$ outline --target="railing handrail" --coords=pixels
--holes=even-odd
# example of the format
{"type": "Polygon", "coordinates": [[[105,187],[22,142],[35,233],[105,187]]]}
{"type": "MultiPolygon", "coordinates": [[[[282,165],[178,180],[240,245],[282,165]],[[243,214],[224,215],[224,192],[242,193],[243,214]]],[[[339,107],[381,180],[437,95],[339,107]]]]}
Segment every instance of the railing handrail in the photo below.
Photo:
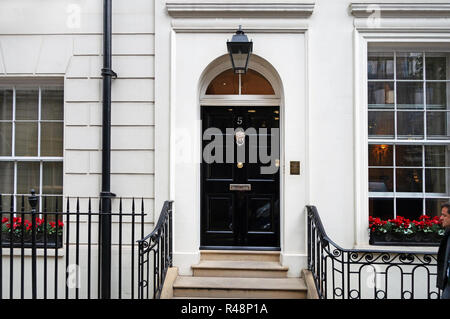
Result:
{"type": "Polygon", "coordinates": [[[423,254],[432,254],[432,252],[420,251],[400,251],[385,249],[357,249],[353,248],[351,249],[343,248],[332,240],[327,235],[316,206],[312,205],[306,205],[308,212],[314,220],[319,230],[319,234],[322,240],[331,244],[341,251],[351,253],[391,253],[414,254],[418,255],[423,254]]]}
{"type": "Polygon", "coordinates": [[[160,217],[159,215],[158,221],[154,228],[152,232],[143,238],[136,241],[139,243],[147,241],[148,239],[152,239],[156,236],[157,236],[166,219],[166,214],[172,209],[171,205],[172,207],[173,200],[169,200],[165,201],[161,210],[160,217]]]}
{"type": "Polygon", "coordinates": [[[326,233],[316,207],[308,204],[307,209],[307,225],[308,251],[307,255],[308,269],[311,273],[319,298],[326,299],[330,296],[334,299],[359,299],[364,298],[385,299],[399,292],[402,299],[414,298],[416,294],[414,283],[416,281],[415,274],[417,270],[425,268],[424,276],[416,279],[425,285],[423,291],[428,299],[440,298],[440,290],[434,288],[431,283],[436,274],[437,252],[407,251],[400,250],[356,249],[344,249],[329,238],[326,233]],[[389,277],[394,276],[390,270],[399,268],[401,285],[389,290],[389,277]],[[364,275],[367,285],[360,286],[364,275]]]}
{"type": "Polygon", "coordinates": [[[172,207],[173,201],[169,200],[164,202],[159,218],[152,232],[141,239],[137,241],[139,248],[138,273],[138,298],[143,299],[150,296],[149,290],[151,282],[153,286],[153,298],[158,300],[161,296],[167,272],[173,263],[173,241],[172,218],[172,207]],[[148,268],[153,264],[153,277],[152,279],[148,268]],[[144,271],[147,266],[147,272],[144,271]]]}

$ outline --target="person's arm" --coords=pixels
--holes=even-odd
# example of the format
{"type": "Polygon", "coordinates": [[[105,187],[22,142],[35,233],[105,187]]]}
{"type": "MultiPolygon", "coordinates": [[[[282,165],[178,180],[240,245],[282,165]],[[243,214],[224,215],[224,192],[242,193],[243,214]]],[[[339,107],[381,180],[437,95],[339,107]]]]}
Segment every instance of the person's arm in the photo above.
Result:
{"type": "Polygon", "coordinates": [[[450,285],[450,260],[447,261],[446,274],[447,280],[447,284],[450,285]]]}

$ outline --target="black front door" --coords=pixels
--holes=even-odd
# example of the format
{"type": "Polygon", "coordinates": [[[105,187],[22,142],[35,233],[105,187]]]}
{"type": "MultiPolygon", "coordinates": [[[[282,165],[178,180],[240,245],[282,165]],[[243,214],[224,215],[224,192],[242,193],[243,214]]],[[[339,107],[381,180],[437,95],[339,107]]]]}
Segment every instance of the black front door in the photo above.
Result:
{"type": "Polygon", "coordinates": [[[201,248],[228,247],[235,247],[241,249],[258,247],[275,249],[279,247],[280,184],[279,179],[279,107],[230,107],[202,106],[202,141],[201,188],[201,248]],[[222,137],[217,136],[219,132],[223,133],[222,137]]]}

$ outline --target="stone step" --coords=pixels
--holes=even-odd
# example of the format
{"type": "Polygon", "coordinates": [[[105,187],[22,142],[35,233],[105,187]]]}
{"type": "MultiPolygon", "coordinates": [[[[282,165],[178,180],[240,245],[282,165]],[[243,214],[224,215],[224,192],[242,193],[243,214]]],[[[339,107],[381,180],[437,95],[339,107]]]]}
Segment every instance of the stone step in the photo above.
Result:
{"type": "Polygon", "coordinates": [[[307,295],[307,290],[305,282],[302,278],[241,278],[219,277],[200,277],[178,276],[174,283],[173,287],[174,297],[196,297],[219,298],[262,298],[285,299],[305,299],[307,295]]]}
{"type": "Polygon", "coordinates": [[[287,277],[288,267],[282,266],[279,262],[269,261],[246,261],[212,260],[203,260],[198,264],[192,266],[194,277],[234,277],[257,278],[283,278],[287,277]]]}
{"type": "Polygon", "coordinates": [[[200,250],[200,256],[201,260],[215,260],[238,261],[265,261],[280,262],[280,251],[261,251],[227,250],[200,250]]]}

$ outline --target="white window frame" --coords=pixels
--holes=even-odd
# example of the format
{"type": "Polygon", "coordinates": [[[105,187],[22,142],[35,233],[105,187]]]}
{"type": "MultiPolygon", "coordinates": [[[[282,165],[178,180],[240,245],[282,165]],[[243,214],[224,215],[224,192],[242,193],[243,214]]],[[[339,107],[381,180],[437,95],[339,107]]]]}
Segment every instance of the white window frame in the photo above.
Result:
{"type": "Polygon", "coordinates": [[[269,82],[273,89],[275,94],[273,95],[254,95],[250,94],[246,95],[241,95],[241,75],[239,75],[239,94],[219,95],[213,95],[205,94],[210,83],[219,75],[223,72],[230,69],[228,55],[225,55],[213,63],[214,65],[209,66],[209,71],[204,78],[201,84],[199,95],[200,95],[200,105],[235,106],[281,106],[281,89],[278,84],[280,81],[274,77],[273,73],[269,72],[263,65],[261,59],[256,56],[252,56],[252,58],[249,62],[249,68],[259,73],[269,82]]]}
{"type": "MultiPolygon", "coordinates": [[[[427,109],[427,96],[426,87],[427,83],[447,83],[447,91],[450,80],[430,80],[426,79],[426,67],[424,71],[422,79],[410,80],[402,80],[397,78],[396,71],[396,58],[398,53],[409,52],[413,52],[421,53],[423,57],[425,66],[427,56],[432,50],[425,51],[406,48],[402,50],[396,50],[395,48],[387,49],[371,51],[370,53],[393,53],[394,75],[393,80],[389,79],[368,79],[368,83],[384,82],[392,82],[394,85],[394,101],[393,108],[385,111],[394,112],[394,138],[383,138],[369,137],[369,145],[378,145],[382,144],[399,146],[401,145],[420,146],[422,150],[422,164],[419,166],[409,167],[396,165],[396,147],[393,147],[393,166],[369,166],[369,169],[374,168],[384,168],[393,169],[393,192],[369,192],[369,199],[373,198],[394,199],[393,217],[397,217],[397,208],[396,199],[400,198],[407,199],[422,199],[422,215],[426,214],[426,199],[443,199],[450,200],[448,190],[444,193],[432,193],[426,192],[426,169],[445,169],[448,174],[450,169],[449,165],[442,167],[426,167],[425,162],[425,146],[434,145],[443,145],[450,146],[450,139],[428,139],[427,130],[427,120],[426,113],[435,111],[427,109]],[[423,87],[423,108],[411,110],[414,112],[420,112],[424,114],[423,119],[424,130],[422,139],[412,139],[398,138],[397,125],[397,111],[404,112],[404,110],[398,108],[397,95],[397,82],[406,83],[408,82],[421,83],[423,87]],[[417,169],[421,171],[422,188],[422,192],[400,192],[396,190],[396,169],[417,169]]],[[[450,68],[449,64],[450,48],[445,52],[439,50],[435,53],[444,53],[447,60],[447,79],[450,79],[450,68]]],[[[447,108],[445,112],[449,114],[450,110],[447,108]]],[[[447,101],[450,97],[450,94],[447,94],[447,101]]],[[[446,185],[448,189],[450,185],[446,185]]]]}
{"type": "MultiPolygon", "coordinates": [[[[63,163],[63,173],[64,171],[64,145],[63,148],[63,156],[59,157],[51,156],[41,156],[41,122],[54,122],[63,123],[64,128],[64,116],[62,120],[41,120],[41,113],[42,89],[46,87],[60,87],[64,92],[64,87],[62,82],[44,81],[40,82],[40,81],[33,82],[29,81],[17,81],[11,80],[9,83],[5,78],[5,81],[0,81],[0,87],[3,89],[7,89],[12,90],[13,94],[12,99],[12,126],[11,124],[12,134],[11,138],[12,142],[11,156],[0,156],[0,162],[14,162],[14,177],[13,194],[1,194],[5,196],[13,196],[15,200],[13,201],[14,205],[13,210],[17,213],[21,208],[17,201],[22,195],[26,196],[30,194],[22,194],[17,192],[17,170],[18,162],[39,162],[39,192],[37,195],[40,199],[42,195],[48,197],[59,197],[63,198],[63,193],[59,195],[42,194],[43,188],[43,162],[59,162],[63,163]],[[38,123],[38,152],[37,156],[15,156],[15,126],[17,121],[15,116],[16,106],[16,90],[21,87],[38,89],[38,119],[29,121],[38,123]]],[[[38,200],[38,211],[42,211],[44,208],[43,200],[38,200]]],[[[8,208],[10,203],[4,203],[4,207],[8,208]]],[[[63,146],[64,144],[64,129],[63,131],[63,146]]],[[[0,121],[3,122],[11,122],[11,121],[0,121]]],[[[64,207],[60,207],[61,211],[64,207]]],[[[64,111],[64,105],[62,105],[63,109],[64,111]]]]}
{"type": "MultiPolygon", "coordinates": [[[[419,7],[410,3],[396,4],[371,4],[352,3],[349,8],[354,17],[353,49],[354,57],[354,157],[355,164],[354,169],[354,176],[355,198],[354,202],[355,224],[355,247],[363,247],[368,246],[369,240],[368,224],[369,212],[368,167],[368,155],[367,148],[369,143],[368,134],[368,88],[367,67],[368,49],[369,43],[386,43],[395,46],[404,43],[417,43],[418,45],[441,44],[446,47],[450,47],[450,21],[442,18],[448,15],[450,8],[449,4],[423,4],[419,7]],[[376,13],[375,17],[370,15],[376,13]]],[[[401,250],[406,249],[411,250],[411,247],[396,247],[401,250]]],[[[422,246],[421,250],[426,250],[422,246]]]]}

